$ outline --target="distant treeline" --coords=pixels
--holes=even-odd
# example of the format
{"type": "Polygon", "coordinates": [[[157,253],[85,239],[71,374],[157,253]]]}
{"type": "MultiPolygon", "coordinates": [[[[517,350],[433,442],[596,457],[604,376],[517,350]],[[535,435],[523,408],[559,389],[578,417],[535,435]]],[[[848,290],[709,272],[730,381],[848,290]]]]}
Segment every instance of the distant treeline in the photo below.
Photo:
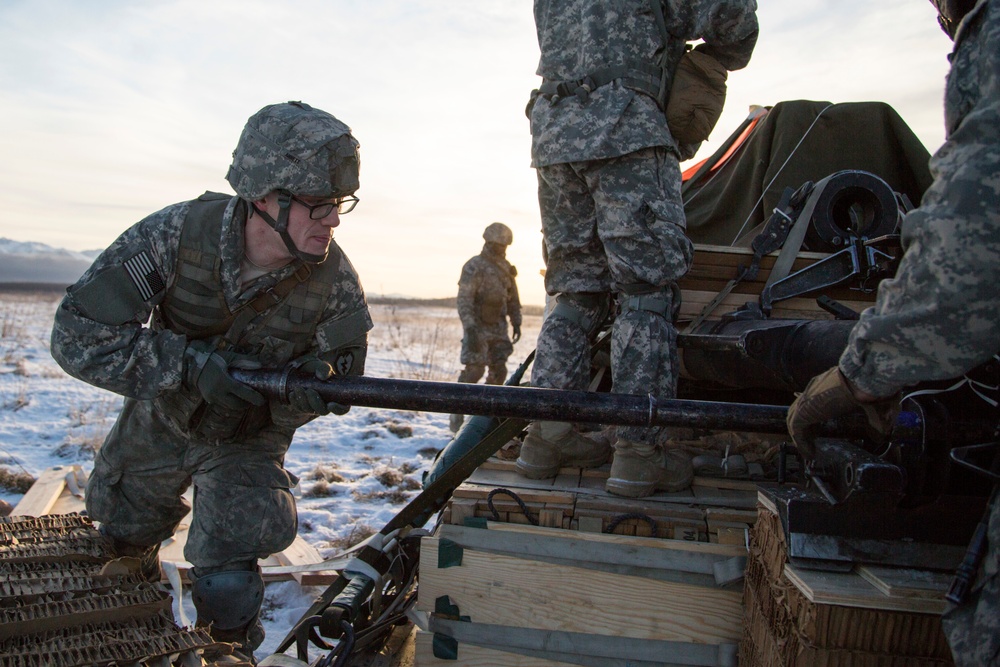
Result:
{"type": "MultiPolygon", "coordinates": [[[[456,298],[452,297],[433,299],[424,299],[375,295],[369,295],[367,300],[370,304],[427,307],[457,308],[456,298]]],[[[543,315],[544,310],[542,306],[530,305],[522,305],[522,313],[526,316],[539,316],[543,315]]]]}
{"type": "MultiPolygon", "coordinates": [[[[382,296],[375,295],[368,298],[370,304],[428,307],[456,308],[456,297],[433,299],[424,299],[400,297],[382,296]]],[[[56,283],[22,282],[0,283],[0,291],[22,293],[51,294],[63,294],[68,286],[56,283]]],[[[542,316],[543,310],[542,306],[524,305],[521,310],[525,316],[542,316]]]]}
{"type": "Polygon", "coordinates": [[[53,294],[61,294],[65,292],[69,284],[30,282],[0,282],[0,291],[22,293],[53,294]]]}

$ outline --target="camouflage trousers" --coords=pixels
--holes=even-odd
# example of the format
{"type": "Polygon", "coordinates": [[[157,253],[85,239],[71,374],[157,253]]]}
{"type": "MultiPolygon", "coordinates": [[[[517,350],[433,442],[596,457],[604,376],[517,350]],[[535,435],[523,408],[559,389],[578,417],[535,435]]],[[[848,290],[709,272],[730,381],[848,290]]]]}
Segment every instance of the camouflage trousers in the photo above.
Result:
{"type": "Polygon", "coordinates": [[[995,493],[990,508],[987,538],[988,544],[977,582],[963,604],[947,610],[941,620],[957,667],[1000,667],[1000,493],[995,493]]]}
{"type": "Polygon", "coordinates": [[[197,442],[177,432],[152,408],[152,402],[126,399],[120,416],[97,455],[86,493],[87,512],[113,537],[142,547],[157,544],[171,536],[190,508],[182,495],[193,484],[193,512],[184,553],[185,559],[201,571],[239,562],[254,561],[282,551],[292,543],[297,531],[297,515],[291,489],[298,481],[281,466],[292,436],[285,430],[273,426],[242,444],[212,444],[197,442]]]}
{"type": "MultiPolygon", "coordinates": [[[[542,166],[538,169],[539,197],[547,262],[545,280],[548,294],[591,294],[653,292],[671,305],[675,283],[689,270],[693,255],[693,245],[685,234],[679,166],[675,155],[661,148],[649,148],[614,159],[542,166]]],[[[676,347],[677,332],[672,323],[670,306],[663,314],[640,309],[623,309],[613,324],[611,362],[614,393],[675,397],[679,364],[676,347]]],[[[590,371],[589,333],[578,319],[562,317],[556,309],[547,316],[540,331],[532,373],[532,386],[565,389],[586,389],[590,371]]],[[[659,429],[625,427],[618,429],[619,438],[651,443],[656,441],[659,429]]],[[[601,317],[598,307],[577,303],[586,321],[601,317]]]]}
{"type": "Polygon", "coordinates": [[[488,365],[489,368],[487,384],[502,384],[506,379],[506,361],[513,352],[513,346],[508,334],[508,326],[506,320],[497,324],[480,326],[472,336],[466,329],[462,342],[460,360],[465,366],[459,377],[458,382],[477,383],[482,377],[488,365]]]}

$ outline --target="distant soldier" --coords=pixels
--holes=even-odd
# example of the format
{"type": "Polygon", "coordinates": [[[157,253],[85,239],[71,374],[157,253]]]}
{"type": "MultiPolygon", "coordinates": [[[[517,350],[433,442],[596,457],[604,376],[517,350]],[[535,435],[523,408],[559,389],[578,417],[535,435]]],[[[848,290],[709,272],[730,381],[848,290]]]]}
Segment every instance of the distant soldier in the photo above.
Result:
{"type": "Polygon", "coordinates": [[[189,574],[198,627],[209,627],[215,641],[236,643],[241,656],[248,659],[264,638],[259,616],[265,587],[257,560],[286,549],[296,537],[295,477],[284,469],[284,457],[297,428],[322,414],[346,412],[348,407],[324,401],[314,389],[291,390],[288,403],[270,400],[231,377],[230,368],[295,367],[322,377],[363,374],[371,320],[358,275],[332,237],[341,217],[355,207],[359,182],[359,146],[349,127],[331,115],[298,101],[266,106],[247,120],[226,178],[238,195],[212,193],[156,211],[125,231],[66,294],[57,311],[51,339],[52,356],[72,376],[125,397],[122,412],[97,455],[86,493],[86,507],[119,556],[138,557],[147,578],[159,580],[158,548],[192,509],[184,556],[193,566],[189,574]],[[182,496],[193,485],[193,510],[182,496]]]}
{"type": "MultiPolygon", "coordinates": [[[[902,390],[917,383],[958,377],[995,356],[1000,350],[1000,165],[1000,0],[931,0],[938,8],[941,25],[955,42],[945,93],[946,141],[929,162],[934,180],[918,207],[907,214],[901,226],[905,252],[894,278],[880,283],[876,304],[862,313],[838,365],[815,377],[788,411],[788,428],[801,453],[810,461],[815,455],[813,426],[851,412],[864,412],[879,430],[888,431],[902,390]]],[[[942,622],[958,667],[1000,666],[1000,497],[995,490],[987,526],[987,541],[975,583],[963,602],[946,610],[942,622]]]]}
{"type": "MultiPolygon", "coordinates": [[[[522,313],[516,281],[516,268],[506,260],[507,247],[512,244],[513,236],[511,229],[499,221],[487,226],[483,234],[485,243],[481,253],[467,261],[462,270],[457,300],[457,308],[463,327],[463,337],[460,361],[465,365],[458,378],[459,383],[477,383],[489,367],[486,384],[503,384],[507,375],[506,362],[521,334],[522,313]],[[508,317],[512,330],[512,338],[508,332],[508,317]]],[[[450,428],[454,433],[460,428],[465,415],[453,414],[450,420],[450,428]]]]}

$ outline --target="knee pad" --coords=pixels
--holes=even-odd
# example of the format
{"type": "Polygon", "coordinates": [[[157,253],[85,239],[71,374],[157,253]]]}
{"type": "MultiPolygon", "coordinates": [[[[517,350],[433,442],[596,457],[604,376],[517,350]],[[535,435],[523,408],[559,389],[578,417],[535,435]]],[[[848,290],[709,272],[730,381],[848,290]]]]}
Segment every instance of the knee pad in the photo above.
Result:
{"type": "Polygon", "coordinates": [[[619,307],[622,314],[634,311],[644,311],[658,315],[670,321],[674,320],[679,310],[680,304],[679,288],[675,285],[658,288],[650,286],[648,290],[631,289],[623,289],[619,294],[619,307]]]}
{"type": "Polygon", "coordinates": [[[192,598],[197,614],[199,625],[209,625],[222,631],[245,628],[256,620],[263,602],[264,582],[259,569],[251,570],[226,570],[197,576],[192,587],[192,598]]]}
{"type": "Polygon", "coordinates": [[[559,317],[575,323],[586,332],[588,339],[595,335],[606,318],[610,310],[610,301],[608,293],[573,293],[565,292],[558,294],[555,298],[556,302],[550,314],[551,317],[559,317]]]}

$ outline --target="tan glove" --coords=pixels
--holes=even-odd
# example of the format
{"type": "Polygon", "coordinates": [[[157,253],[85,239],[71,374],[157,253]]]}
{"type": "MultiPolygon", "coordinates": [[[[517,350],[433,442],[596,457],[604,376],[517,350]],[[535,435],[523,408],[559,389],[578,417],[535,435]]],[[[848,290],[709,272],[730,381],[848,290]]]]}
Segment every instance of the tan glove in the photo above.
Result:
{"type": "Polygon", "coordinates": [[[899,397],[895,396],[873,402],[862,402],[857,399],[839,368],[835,366],[813,378],[789,408],[786,419],[787,428],[801,455],[807,460],[815,458],[815,440],[817,427],[824,422],[844,416],[856,411],[864,411],[870,427],[870,436],[881,443],[889,436],[899,409],[899,397]]]}

